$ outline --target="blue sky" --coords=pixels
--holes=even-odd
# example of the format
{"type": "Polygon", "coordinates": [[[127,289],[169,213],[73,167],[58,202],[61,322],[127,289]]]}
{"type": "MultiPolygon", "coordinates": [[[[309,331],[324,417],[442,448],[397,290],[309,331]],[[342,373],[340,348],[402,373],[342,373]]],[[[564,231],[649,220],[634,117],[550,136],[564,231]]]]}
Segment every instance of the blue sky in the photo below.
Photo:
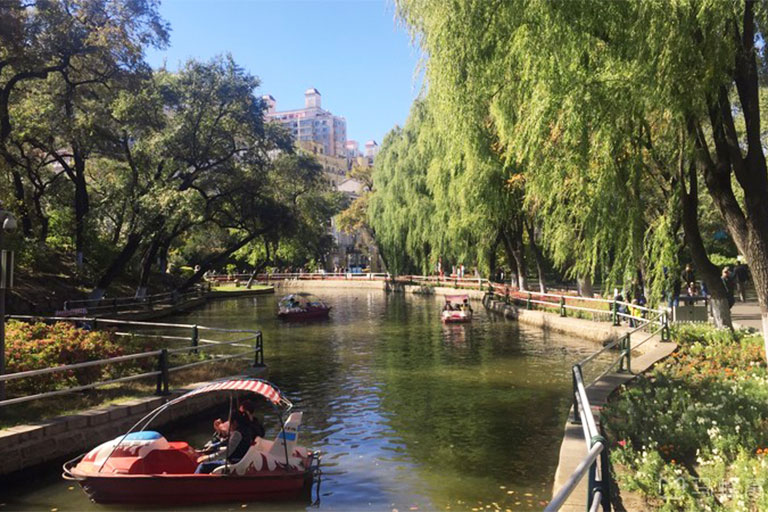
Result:
{"type": "Polygon", "coordinates": [[[206,60],[218,54],[231,53],[238,64],[262,80],[260,94],[270,93],[276,98],[278,111],[303,107],[303,91],[315,86],[322,94],[323,108],[347,119],[347,137],[363,145],[366,140],[374,139],[381,143],[383,136],[396,124],[403,125],[413,100],[420,90],[421,82],[413,77],[419,54],[411,45],[409,35],[394,19],[394,8],[390,1],[290,0],[163,0],[160,11],[172,28],[169,48],[161,51],[153,50],[148,53],[148,60],[155,68],[166,62],[169,69],[176,69],[189,58],[206,60]]]}

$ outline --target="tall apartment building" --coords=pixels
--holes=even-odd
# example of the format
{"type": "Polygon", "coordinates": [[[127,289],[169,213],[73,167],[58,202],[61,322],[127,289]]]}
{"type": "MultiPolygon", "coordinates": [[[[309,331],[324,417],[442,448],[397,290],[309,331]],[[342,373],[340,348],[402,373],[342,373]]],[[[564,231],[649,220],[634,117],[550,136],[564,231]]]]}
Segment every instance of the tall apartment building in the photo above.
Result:
{"type": "Polygon", "coordinates": [[[310,88],[305,91],[305,108],[285,111],[276,111],[276,99],[270,95],[262,96],[268,107],[265,120],[279,122],[290,131],[298,145],[313,143],[322,146],[323,154],[335,157],[346,157],[346,120],[342,117],[333,115],[332,113],[321,108],[321,94],[316,88],[310,88]]]}

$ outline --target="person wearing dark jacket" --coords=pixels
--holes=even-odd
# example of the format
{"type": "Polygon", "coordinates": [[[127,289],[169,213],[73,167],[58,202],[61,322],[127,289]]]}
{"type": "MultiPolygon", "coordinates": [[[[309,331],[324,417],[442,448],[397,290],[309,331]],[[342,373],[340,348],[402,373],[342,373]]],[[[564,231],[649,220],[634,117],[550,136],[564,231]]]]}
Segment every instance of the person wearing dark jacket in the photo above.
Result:
{"type": "Polygon", "coordinates": [[[198,466],[194,473],[210,473],[216,468],[227,463],[233,464],[241,460],[250,447],[253,441],[251,430],[245,422],[240,418],[233,416],[227,426],[228,436],[217,445],[211,446],[213,453],[201,455],[197,458],[198,466]]]}
{"type": "Polygon", "coordinates": [[[739,298],[741,302],[746,302],[746,288],[747,282],[749,278],[749,273],[748,266],[744,263],[737,265],[734,269],[734,277],[736,288],[739,298]]]}
{"type": "Polygon", "coordinates": [[[695,277],[695,273],[693,269],[691,264],[686,264],[685,268],[681,274],[681,279],[684,287],[688,288],[695,285],[696,281],[695,277]]]}

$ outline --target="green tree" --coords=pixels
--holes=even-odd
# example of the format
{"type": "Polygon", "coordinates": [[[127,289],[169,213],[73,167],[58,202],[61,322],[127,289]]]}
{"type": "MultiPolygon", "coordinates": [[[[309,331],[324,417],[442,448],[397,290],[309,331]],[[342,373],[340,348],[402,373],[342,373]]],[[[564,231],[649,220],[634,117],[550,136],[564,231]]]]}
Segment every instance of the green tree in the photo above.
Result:
{"type": "MultiPolygon", "coordinates": [[[[74,129],[75,112],[74,101],[75,90],[81,86],[90,87],[105,83],[119,73],[143,71],[147,69],[143,59],[146,46],[163,46],[167,40],[167,26],[157,13],[157,2],[150,0],[134,0],[127,2],[113,2],[106,0],[88,0],[30,1],[10,0],[0,11],[0,152],[11,174],[14,192],[22,222],[23,233],[27,238],[32,236],[32,216],[18,152],[14,154],[9,143],[13,130],[15,116],[12,107],[17,92],[24,85],[56,75],[64,85],[63,95],[64,114],[70,122],[64,125],[65,129],[74,129]]],[[[88,207],[83,158],[78,141],[60,141],[69,146],[69,155],[74,163],[64,171],[75,184],[75,203],[78,240],[78,251],[82,253],[84,220],[88,207]]]]}
{"type": "MultiPolygon", "coordinates": [[[[576,253],[575,265],[592,274],[604,266],[617,281],[639,266],[664,265],[661,261],[644,261],[645,241],[663,213],[682,204],[687,245],[699,271],[711,288],[717,324],[730,325],[725,289],[697,233],[698,176],[702,178],[736,245],[750,262],[764,318],[768,324],[768,182],[761,138],[759,81],[763,73],[760,29],[765,23],[765,5],[752,1],[685,2],[673,4],[646,2],[478,2],[467,0],[447,4],[429,0],[398,1],[399,14],[411,25],[428,55],[429,90],[441,108],[441,120],[460,123],[490,118],[505,156],[527,168],[527,201],[543,202],[544,236],[557,263],[576,253]],[[734,111],[744,116],[741,132],[734,111]],[[745,194],[740,203],[733,184],[745,194]]],[[[660,223],[674,227],[675,221],[660,223]]]]}

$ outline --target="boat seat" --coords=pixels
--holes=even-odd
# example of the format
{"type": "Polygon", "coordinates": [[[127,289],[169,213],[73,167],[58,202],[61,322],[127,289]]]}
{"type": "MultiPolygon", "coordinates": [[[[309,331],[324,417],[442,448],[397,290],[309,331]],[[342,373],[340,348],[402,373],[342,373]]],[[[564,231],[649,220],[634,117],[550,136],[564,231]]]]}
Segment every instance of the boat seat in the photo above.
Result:
{"type": "Polygon", "coordinates": [[[267,453],[268,447],[265,451],[265,446],[271,447],[271,442],[264,440],[263,438],[257,437],[241,460],[235,463],[216,467],[211,473],[216,474],[230,474],[244,474],[251,463],[252,463],[257,470],[261,470],[264,465],[264,459],[261,453],[267,453]]]}

